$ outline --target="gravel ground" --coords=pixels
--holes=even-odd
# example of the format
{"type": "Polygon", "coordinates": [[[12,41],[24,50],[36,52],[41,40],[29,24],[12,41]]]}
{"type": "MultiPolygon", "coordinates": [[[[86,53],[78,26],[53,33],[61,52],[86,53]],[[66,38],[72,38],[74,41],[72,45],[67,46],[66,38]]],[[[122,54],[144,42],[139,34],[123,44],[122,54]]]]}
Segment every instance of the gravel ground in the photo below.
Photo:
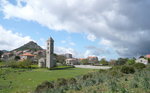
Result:
{"type": "Polygon", "coordinates": [[[80,68],[85,68],[98,69],[110,69],[112,67],[106,66],[98,66],[86,65],[74,65],[75,67],[80,68]]]}

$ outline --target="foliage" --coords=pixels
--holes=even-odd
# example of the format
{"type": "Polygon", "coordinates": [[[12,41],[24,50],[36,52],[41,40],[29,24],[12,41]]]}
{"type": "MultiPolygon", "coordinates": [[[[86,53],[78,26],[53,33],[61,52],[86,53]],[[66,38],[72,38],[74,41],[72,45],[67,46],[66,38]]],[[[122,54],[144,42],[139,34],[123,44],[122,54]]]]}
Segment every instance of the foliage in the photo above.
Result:
{"type": "Polygon", "coordinates": [[[77,80],[74,78],[69,78],[68,80],[68,84],[73,85],[77,83],[77,80]]]}
{"type": "Polygon", "coordinates": [[[64,78],[58,78],[56,82],[55,83],[55,87],[60,88],[58,87],[63,86],[67,85],[67,80],[64,78]]]}
{"type": "Polygon", "coordinates": [[[7,61],[6,66],[14,68],[31,68],[32,62],[30,60],[16,61],[12,60],[8,62],[7,61]]]}
{"type": "Polygon", "coordinates": [[[83,80],[88,80],[86,79],[92,78],[92,74],[90,73],[83,75],[83,80]]]}
{"type": "Polygon", "coordinates": [[[135,64],[135,59],[128,59],[127,63],[128,65],[132,65],[135,64]]]}
{"type": "Polygon", "coordinates": [[[87,65],[88,63],[88,59],[82,59],[80,63],[84,65],[87,65]]]}
{"type": "Polygon", "coordinates": [[[136,71],[135,70],[132,66],[122,66],[121,71],[123,73],[128,74],[132,74],[136,71]]]}
{"type": "Polygon", "coordinates": [[[150,63],[150,58],[148,58],[148,63],[150,63]]]}
{"type": "Polygon", "coordinates": [[[104,65],[108,65],[108,63],[105,58],[103,58],[100,60],[100,64],[104,65]]]}
{"type": "Polygon", "coordinates": [[[114,65],[112,66],[116,65],[116,60],[110,60],[109,63],[109,65],[114,65]]]}
{"type": "MultiPolygon", "coordinates": [[[[134,68],[131,66],[117,66],[109,70],[101,70],[97,72],[92,72],[75,78],[76,82],[76,84],[72,85],[72,84],[67,82],[69,82],[69,79],[65,79],[66,85],[62,85],[56,88],[55,86],[52,90],[50,87],[47,91],[44,92],[49,93],[130,93],[131,91],[134,93],[149,93],[150,91],[150,74],[147,73],[150,73],[149,69],[144,69],[140,71],[135,72],[134,68]],[[121,74],[121,72],[125,73],[127,74],[121,74]],[[131,73],[133,74],[128,74],[131,73]]],[[[58,81],[54,82],[57,83],[57,82],[58,81]]]]}
{"type": "MultiPolygon", "coordinates": [[[[54,83],[50,81],[57,80],[57,78],[68,78],[67,80],[68,83],[70,84],[70,83],[74,81],[72,81],[69,83],[69,79],[73,77],[83,75],[81,74],[86,74],[86,73],[95,71],[96,70],[89,69],[73,68],[69,68],[53,70],[49,70],[45,68],[37,68],[39,69],[33,68],[28,69],[26,68],[0,68],[0,73],[2,73],[2,75],[0,75],[0,93],[33,93],[34,89],[36,89],[36,86],[42,84],[42,82],[47,81],[51,83],[54,83]]],[[[74,86],[71,83],[70,87],[73,86],[74,90],[75,89],[79,89],[79,86],[74,86]]],[[[60,66],[62,67],[56,67],[58,68],[62,68],[65,66],[60,66]]],[[[55,93],[59,93],[61,92],[57,92],[55,93]]],[[[51,92],[49,93],[54,93],[52,92],[51,92]]]]}
{"type": "Polygon", "coordinates": [[[145,64],[141,63],[137,63],[133,65],[135,68],[140,70],[146,67],[145,64]]]}
{"type": "Polygon", "coordinates": [[[54,83],[52,82],[44,81],[42,84],[38,85],[35,92],[38,93],[42,93],[42,91],[44,91],[48,89],[49,88],[54,88],[54,83]]]}
{"type": "Polygon", "coordinates": [[[144,56],[140,56],[139,58],[146,58],[144,56]]]}
{"type": "Polygon", "coordinates": [[[66,64],[65,63],[66,57],[62,55],[60,55],[54,54],[54,56],[56,59],[56,63],[66,64]]]}
{"type": "Polygon", "coordinates": [[[0,59],[3,53],[3,51],[0,51],[0,59]]]}
{"type": "Polygon", "coordinates": [[[126,64],[126,63],[128,60],[128,58],[120,58],[116,61],[116,65],[122,65],[126,64]]]}
{"type": "Polygon", "coordinates": [[[20,56],[15,56],[15,58],[13,58],[17,61],[20,60],[20,56]]]}

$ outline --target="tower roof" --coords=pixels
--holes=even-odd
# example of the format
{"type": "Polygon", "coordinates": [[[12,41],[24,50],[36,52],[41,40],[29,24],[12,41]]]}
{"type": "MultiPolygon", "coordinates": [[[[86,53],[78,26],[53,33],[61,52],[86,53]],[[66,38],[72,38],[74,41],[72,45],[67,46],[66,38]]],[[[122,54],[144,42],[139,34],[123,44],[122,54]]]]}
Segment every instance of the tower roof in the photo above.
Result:
{"type": "Polygon", "coordinates": [[[53,38],[51,37],[46,41],[50,41],[54,42],[53,38]]]}

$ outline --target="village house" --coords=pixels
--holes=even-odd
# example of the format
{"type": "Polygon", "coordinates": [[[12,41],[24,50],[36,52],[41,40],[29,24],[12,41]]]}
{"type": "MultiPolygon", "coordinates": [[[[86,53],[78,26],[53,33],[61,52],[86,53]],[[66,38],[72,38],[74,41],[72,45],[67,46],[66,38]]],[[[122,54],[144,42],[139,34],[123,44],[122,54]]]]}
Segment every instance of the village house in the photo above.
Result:
{"type": "Polygon", "coordinates": [[[150,54],[149,54],[144,57],[150,59],[150,54]]]}
{"type": "Polygon", "coordinates": [[[67,53],[64,55],[67,59],[72,58],[73,58],[72,55],[73,54],[67,53]]]}
{"type": "Polygon", "coordinates": [[[36,55],[34,55],[30,53],[25,53],[21,55],[20,56],[21,60],[32,60],[33,61],[35,56],[36,55]]]}
{"type": "Polygon", "coordinates": [[[148,60],[144,58],[140,58],[135,61],[137,63],[142,63],[146,65],[147,63],[148,65],[148,60]]]}
{"type": "Polygon", "coordinates": [[[66,64],[69,65],[78,65],[79,63],[78,59],[74,58],[68,58],[70,59],[66,59],[66,64]]]}
{"type": "Polygon", "coordinates": [[[5,53],[1,56],[3,61],[4,59],[5,61],[11,59],[9,58],[13,57],[13,53],[11,53],[7,52],[9,53],[5,53]]]}
{"type": "Polygon", "coordinates": [[[88,59],[88,63],[92,63],[90,64],[94,63],[98,63],[98,57],[92,56],[90,56],[86,59],[88,59]]]}

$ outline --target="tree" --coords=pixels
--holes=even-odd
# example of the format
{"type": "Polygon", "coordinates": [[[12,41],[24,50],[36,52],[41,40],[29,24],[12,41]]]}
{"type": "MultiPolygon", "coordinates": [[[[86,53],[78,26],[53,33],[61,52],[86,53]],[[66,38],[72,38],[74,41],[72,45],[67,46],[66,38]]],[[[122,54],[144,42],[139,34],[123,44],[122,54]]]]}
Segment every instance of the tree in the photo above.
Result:
{"type": "Polygon", "coordinates": [[[146,58],[144,56],[140,56],[139,58],[146,58]]]}
{"type": "Polygon", "coordinates": [[[81,62],[81,64],[86,65],[88,64],[88,59],[82,59],[81,62]]]}
{"type": "Polygon", "coordinates": [[[100,64],[104,65],[108,65],[108,63],[105,58],[102,58],[100,62],[100,64]]]}
{"type": "Polygon", "coordinates": [[[54,54],[55,59],[56,57],[56,62],[58,63],[65,64],[66,57],[62,55],[60,55],[54,54]]]}
{"type": "Polygon", "coordinates": [[[3,53],[3,51],[0,51],[0,59],[3,53]]]}
{"type": "Polygon", "coordinates": [[[133,59],[128,59],[127,63],[128,65],[132,65],[135,64],[135,60],[133,59]]]}
{"type": "Polygon", "coordinates": [[[13,58],[17,61],[21,59],[20,56],[15,56],[15,58],[13,58]]]}
{"type": "Polygon", "coordinates": [[[110,60],[109,63],[109,65],[116,65],[116,60],[110,60]]]}
{"type": "Polygon", "coordinates": [[[118,58],[117,62],[116,60],[116,65],[122,65],[126,64],[126,63],[128,60],[128,58],[118,58]]]}

